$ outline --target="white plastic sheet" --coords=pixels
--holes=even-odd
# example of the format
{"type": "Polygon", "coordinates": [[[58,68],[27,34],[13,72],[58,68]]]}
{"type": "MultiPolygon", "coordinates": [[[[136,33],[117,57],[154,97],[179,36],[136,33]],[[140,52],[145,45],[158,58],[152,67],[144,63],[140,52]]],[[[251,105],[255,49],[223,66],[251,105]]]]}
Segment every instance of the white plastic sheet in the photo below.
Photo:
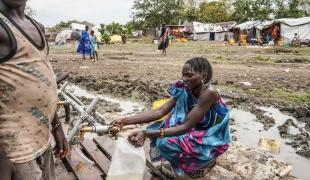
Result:
{"type": "Polygon", "coordinates": [[[125,139],[123,138],[119,138],[116,143],[114,154],[113,153],[111,165],[108,173],[107,180],[120,180],[124,179],[129,180],[141,180],[143,179],[144,171],[146,167],[146,160],[145,153],[143,148],[136,148],[132,145],[125,139]]]}

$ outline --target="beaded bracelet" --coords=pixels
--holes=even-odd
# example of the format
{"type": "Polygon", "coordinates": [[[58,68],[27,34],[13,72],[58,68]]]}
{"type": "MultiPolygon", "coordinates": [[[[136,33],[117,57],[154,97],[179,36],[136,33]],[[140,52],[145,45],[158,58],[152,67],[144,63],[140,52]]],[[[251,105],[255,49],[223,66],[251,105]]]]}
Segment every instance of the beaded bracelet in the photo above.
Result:
{"type": "Polygon", "coordinates": [[[160,128],[160,137],[163,138],[165,134],[164,128],[160,128]]]}

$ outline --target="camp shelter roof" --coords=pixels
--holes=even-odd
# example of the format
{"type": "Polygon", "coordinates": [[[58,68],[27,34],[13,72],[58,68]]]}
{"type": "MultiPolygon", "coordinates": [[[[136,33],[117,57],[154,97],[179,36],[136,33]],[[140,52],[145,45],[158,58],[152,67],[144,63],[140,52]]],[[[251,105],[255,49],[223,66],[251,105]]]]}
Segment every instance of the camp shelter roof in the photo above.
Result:
{"type": "Polygon", "coordinates": [[[71,25],[71,29],[77,30],[75,29],[81,30],[85,30],[85,25],[83,24],[76,23],[72,23],[71,25]]]}
{"type": "Polygon", "coordinates": [[[289,26],[297,26],[306,24],[310,24],[310,17],[303,17],[301,18],[284,18],[276,20],[276,22],[284,23],[285,24],[289,26]]]}
{"type": "Polygon", "coordinates": [[[248,21],[240,24],[234,27],[233,29],[247,30],[257,26],[258,25],[262,23],[262,22],[258,20],[259,21],[248,21]]]}
{"type": "Polygon", "coordinates": [[[273,20],[269,21],[263,21],[259,24],[254,27],[258,29],[261,30],[265,29],[269,27],[276,22],[273,20]]]}

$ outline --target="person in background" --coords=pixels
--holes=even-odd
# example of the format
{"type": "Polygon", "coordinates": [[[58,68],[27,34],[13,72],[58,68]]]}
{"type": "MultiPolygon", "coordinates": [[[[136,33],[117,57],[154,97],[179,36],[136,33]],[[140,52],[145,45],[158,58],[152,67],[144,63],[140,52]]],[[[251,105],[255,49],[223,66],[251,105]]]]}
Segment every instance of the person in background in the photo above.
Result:
{"type": "Polygon", "coordinates": [[[170,29],[168,27],[167,28],[165,24],[162,25],[161,33],[159,37],[159,44],[158,49],[163,51],[162,52],[165,56],[166,54],[166,49],[167,49],[169,45],[169,41],[170,29]]]}
{"type": "Polygon", "coordinates": [[[299,37],[297,33],[296,32],[292,40],[292,46],[295,47],[299,47],[300,46],[300,42],[301,42],[299,37]]]}
{"type": "Polygon", "coordinates": [[[83,55],[83,59],[85,60],[85,56],[88,55],[90,56],[90,59],[92,59],[91,47],[91,43],[90,36],[88,30],[89,32],[89,27],[87,26],[85,26],[85,31],[82,31],[82,32],[79,43],[78,47],[77,52],[83,55]]]}
{"type": "Polygon", "coordinates": [[[98,46],[98,42],[97,38],[94,34],[94,31],[92,30],[90,31],[91,39],[91,48],[92,56],[94,60],[94,61],[98,61],[99,60],[98,57],[98,52],[97,54],[98,46]]]}

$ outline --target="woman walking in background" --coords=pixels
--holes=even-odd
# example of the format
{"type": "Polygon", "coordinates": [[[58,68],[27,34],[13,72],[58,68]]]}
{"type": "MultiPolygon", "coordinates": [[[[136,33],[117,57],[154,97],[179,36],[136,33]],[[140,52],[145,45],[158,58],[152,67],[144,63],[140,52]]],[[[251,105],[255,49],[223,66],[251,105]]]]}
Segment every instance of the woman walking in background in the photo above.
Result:
{"type": "Polygon", "coordinates": [[[79,44],[77,51],[78,53],[83,54],[83,58],[85,61],[85,54],[90,55],[90,59],[92,59],[91,48],[91,43],[90,39],[89,32],[88,33],[89,27],[87,26],[85,26],[85,31],[82,32],[79,44]]]}
{"type": "Polygon", "coordinates": [[[168,48],[169,42],[169,38],[168,38],[170,33],[170,29],[165,26],[167,25],[163,24],[162,26],[161,33],[159,39],[159,44],[158,49],[163,51],[162,52],[165,56],[166,54],[166,49],[168,48]]]}

